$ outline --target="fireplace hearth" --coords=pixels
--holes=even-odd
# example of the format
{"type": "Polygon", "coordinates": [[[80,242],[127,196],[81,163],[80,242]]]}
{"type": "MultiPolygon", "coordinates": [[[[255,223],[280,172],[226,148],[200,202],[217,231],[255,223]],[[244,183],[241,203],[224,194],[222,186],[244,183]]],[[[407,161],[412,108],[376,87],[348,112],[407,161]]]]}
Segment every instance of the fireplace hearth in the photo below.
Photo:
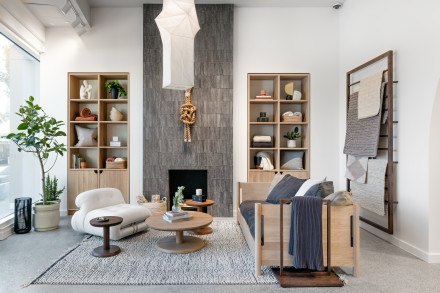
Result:
{"type": "Polygon", "coordinates": [[[174,194],[179,186],[185,186],[185,189],[183,190],[184,200],[192,199],[192,195],[196,194],[196,189],[203,189],[203,194],[209,197],[208,190],[208,170],[184,170],[180,169],[178,170],[169,170],[168,173],[169,190],[168,197],[168,209],[172,208],[171,207],[174,194]]]}

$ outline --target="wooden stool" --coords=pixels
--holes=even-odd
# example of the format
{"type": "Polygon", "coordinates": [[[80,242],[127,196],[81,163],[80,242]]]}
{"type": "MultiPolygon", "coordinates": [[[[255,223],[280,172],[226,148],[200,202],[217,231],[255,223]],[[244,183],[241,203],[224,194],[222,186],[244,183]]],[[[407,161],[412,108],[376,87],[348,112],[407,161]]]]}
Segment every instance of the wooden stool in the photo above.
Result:
{"type": "Polygon", "coordinates": [[[103,233],[104,245],[98,247],[93,250],[93,256],[98,257],[107,257],[114,256],[120,253],[121,250],[118,246],[109,244],[109,227],[118,225],[123,222],[123,218],[114,216],[106,216],[109,220],[105,222],[97,222],[97,218],[90,220],[90,225],[97,227],[103,227],[103,233]]]}
{"type": "MultiPolygon", "coordinates": [[[[204,202],[196,202],[192,200],[189,200],[185,201],[185,204],[189,206],[196,207],[198,212],[203,212],[203,208],[206,207],[213,205],[215,202],[212,200],[208,200],[208,199],[204,202]]],[[[205,227],[203,228],[197,229],[189,231],[187,231],[191,234],[196,235],[200,235],[211,234],[213,231],[214,230],[210,227],[205,227]]]]}

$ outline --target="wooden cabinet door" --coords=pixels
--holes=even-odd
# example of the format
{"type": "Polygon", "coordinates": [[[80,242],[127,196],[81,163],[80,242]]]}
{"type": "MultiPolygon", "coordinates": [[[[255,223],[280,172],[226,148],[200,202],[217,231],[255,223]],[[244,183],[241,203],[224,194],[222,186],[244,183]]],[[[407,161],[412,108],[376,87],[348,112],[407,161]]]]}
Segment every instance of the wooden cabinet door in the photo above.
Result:
{"type": "Polygon", "coordinates": [[[76,196],[85,191],[98,188],[98,172],[91,170],[92,171],[84,170],[76,170],[74,171],[68,171],[68,185],[67,183],[68,189],[67,191],[68,195],[68,210],[70,214],[76,210],[79,210],[75,203],[76,196]]]}
{"type": "Polygon", "coordinates": [[[249,182],[271,182],[276,174],[279,173],[276,171],[252,171],[254,172],[249,172],[248,181],[249,182]]]}
{"type": "Polygon", "coordinates": [[[119,189],[123,195],[124,199],[126,203],[129,203],[129,174],[127,170],[116,171],[112,170],[100,170],[99,185],[100,189],[101,188],[109,187],[119,189]]]}

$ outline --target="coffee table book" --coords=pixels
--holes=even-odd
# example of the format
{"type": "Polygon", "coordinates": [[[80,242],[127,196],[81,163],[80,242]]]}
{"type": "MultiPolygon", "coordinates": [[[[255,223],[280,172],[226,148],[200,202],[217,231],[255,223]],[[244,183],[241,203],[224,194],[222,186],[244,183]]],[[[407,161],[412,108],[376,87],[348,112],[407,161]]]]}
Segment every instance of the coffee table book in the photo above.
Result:
{"type": "Polygon", "coordinates": [[[165,213],[163,216],[163,220],[167,222],[172,223],[184,221],[190,220],[193,216],[187,213],[185,215],[179,216],[170,217],[165,213]]]}

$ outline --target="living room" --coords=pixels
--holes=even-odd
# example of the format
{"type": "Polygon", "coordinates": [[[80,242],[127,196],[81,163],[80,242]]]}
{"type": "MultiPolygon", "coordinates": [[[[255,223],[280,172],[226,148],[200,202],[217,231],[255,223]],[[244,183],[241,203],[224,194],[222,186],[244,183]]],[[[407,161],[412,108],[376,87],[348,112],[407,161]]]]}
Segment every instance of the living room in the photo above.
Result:
{"type": "MultiPolygon", "coordinates": [[[[440,5],[432,1],[335,1],[325,0],[195,1],[195,10],[184,15],[192,27],[186,40],[166,41],[166,27],[176,23],[166,18],[156,21],[159,14],[176,13],[165,9],[165,1],[111,0],[10,0],[0,2],[1,63],[0,136],[20,132],[19,106],[28,106],[29,96],[51,117],[63,124],[56,139],[66,149],[61,157],[51,152],[46,169],[52,181],[56,175],[60,196],[58,229],[35,231],[35,217],[27,234],[14,233],[15,198],[30,197],[32,205],[41,199],[42,186],[39,160],[29,153],[19,152],[13,140],[2,138],[0,184],[0,236],[1,292],[46,292],[203,291],[284,291],[296,276],[288,271],[293,257],[279,243],[289,246],[290,205],[280,206],[279,199],[271,210],[266,203],[252,203],[250,211],[262,214],[263,221],[253,213],[250,226],[240,205],[247,200],[266,201],[278,179],[318,184],[332,182],[332,192],[353,204],[342,207],[332,207],[332,222],[340,217],[347,227],[322,225],[323,262],[328,269],[326,232],[344,235],[331,238],[331,264],[342,288],[317,288],[315,284],[307,284],[315,292],[351,291],[432,292],[437,291],[440,256],[440,216],[435,208],[440,202],[438,195],[440,107],[438,40],[434,37],[440,27],[437,15],[440,5]],[[385,82],[391,78],[394,85],[386,88],[379,116],[388,111],[387,134],[375,133],[375,151],[386,150],[388,163],[381,179],[380,213],[373,212],[362,198],[354,197],[358,179],[347,180],[348,158],[359,155],[349,151],[349,101],[357,82],[380,71],[385,82]],[[132,219],[137,224],[115,234],[118,224],[110,228],[110,244],[121,249],[115,256],[97,257],[92,254],[95,248],[105,246],[105,228],[88,225],[90,219],[122,214],[87,214],[76,202],[78,195],[100,188],[114,187],[120,192],[98,190],[93,196],[108,203],[131,205],[122,219],[132,219]],[[155,217],[174,207],[197,216],[183,223],[187,228],[171,230],[155,217]],[[175,72],[190,80],[185,88],[166,88],[165,81],[175,72]],[[94,146],[79,146],[79,132],[95,129],[94,146]],[[299,167],[282,168],[289,154],[301,154],[299,167]],[[284,252],[287,278],[279,278],[280,258],[284,252]],[[120,82],[119,95],[113,100],[110,88],[114,80],[120,82]],[[280,240],[280,208],[285,216],[284,241],[280,240]],[[179,241],[193,245],[186,253],[166,253],[183,247],[179,241]],[[179,186],[185,186],[183,203],[174,202],[179,186]],[[291,149],[287,132],[296,137],[297,151],[291,149]],[[188,202],[195,195],[207,195],[200,204],[188,202]],[[142,225],[134,218],[136,213],[145,214],[142,225]],[[160,248],[163,239],[172,239],[172,245],[160,248]],[[264,244],[254,240],[257,233],[264,234],[264,244]],[[185,120],[181,115],[194,109],[189,120],[185,120]],[[349,254],[344,265],[338,263],[344,253],[349,254]],[[288,122],[300,114],[299,122],[288,122]],[[72,155],[79,157],[77,169],[72,155]],[[262,147],[268,137],[271,145],[262,147]],[[352,197],[338,191],[351,191],[352,197]],[[337,242],[344,237],[349,243],[337,242]],[[264,258],[270,254],[272,262],[264,258]]],[[[368,177],[375,155],[367,154],[363,174],[368,177]]],[[[284,200],[295,199],[294,194],[310,191],[305,185],[284,200]]],[[[322,219],[326,223],[328,205],[323,205],[322,219]]]]}

